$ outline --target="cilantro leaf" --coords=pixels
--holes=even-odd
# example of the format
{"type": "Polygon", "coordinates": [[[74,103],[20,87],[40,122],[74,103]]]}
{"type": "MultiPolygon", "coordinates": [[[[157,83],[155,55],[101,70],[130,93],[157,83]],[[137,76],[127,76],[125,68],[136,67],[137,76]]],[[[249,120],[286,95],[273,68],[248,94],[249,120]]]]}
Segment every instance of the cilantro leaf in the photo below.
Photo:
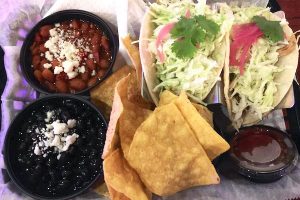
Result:
{"type": "Polygon", "coordinates": [[[191,41],[194,46],[198,45],[200,43],[205,41],[205,36],[206,36],[204,31],[202,31],[204,30],[198,27],[194,27],[192,33],[191,37],[191,41]]]}
{"type": "Polygon", "coordinates": [[[184,18],[186,17],[181,17],[179,21],[175,24],[174,28],[170,32],[173,38],[179,38],[183,36],[188,35],[190,34],[190,30],[187,29],[187,27],[192,27],[194,22],[193,21],[192,19],[184,18]]]}
{"type": "Polygon", "coordinates": [[[197,49],[196,48],[192,43],[190,37],[189,39],[179,40],[174,43],[173,44],[171,48],[174,53],[179,57],[177,58],[192,58],[194,55],[197,49]]]}
{"type": "Polygon", "coordinates": [[[200,15],[191,18],[181,17],[177,23],[176,23],[171,31],[171,37],[176,39],[171,48],[178,58],[186,59],[192,58],[197,50],[196,46],[201,43],[216,36],[220,30],[219,25],[211,20],[205,18],[207,17],[200,15]]]}
{"type": "Polygon", "coordinates": [[[273,42],[277,42],[283,40],[284,38],[284,33],[279,21],[270,21],[268,20],[264,17],[260,16],[254,16],[252,19],[253,23],[254,21],[260,29],[269,40],[273,42]]]}
{"type": "Polygon", "coordinates": [[[204,30],[208,33],[207,36],[214,36],[218,33],[220,28],[219,25],[214,22],[214,21],[207,19],[203,16],[201,15],[197,15],[199,16],[195,16],[195,21],[196,19],[197,23],[201,25],[204,30]]]}

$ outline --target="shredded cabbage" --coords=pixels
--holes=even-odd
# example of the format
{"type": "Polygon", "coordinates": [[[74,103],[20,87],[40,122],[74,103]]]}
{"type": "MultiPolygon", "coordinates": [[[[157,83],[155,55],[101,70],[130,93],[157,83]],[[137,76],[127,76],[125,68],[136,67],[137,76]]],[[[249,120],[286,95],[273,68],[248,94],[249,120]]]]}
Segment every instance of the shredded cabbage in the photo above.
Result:
{"type": "Polygon", "coordinates": [[[241,77],[239,74],[239,70],[235,67],[231,65],[230,70],[231,83],[229,89],[230,93],[230,97],[232,101],[232,105],[233,121],[241,124],[242,117],[245,111],[249,113],[253,114],[257,116],[261,119],[263,113],[267,112],[273,109],[274,95],[277,91],[277,84],[274,79],[277,73],[281,72],[284,68],[276,65],[279,55],[277,51],[280,47],[279,45],[270,43],[267,39],[261,38],[251,47],[251,54],[249,62],[246,64],[244,73],[241,77]]]}

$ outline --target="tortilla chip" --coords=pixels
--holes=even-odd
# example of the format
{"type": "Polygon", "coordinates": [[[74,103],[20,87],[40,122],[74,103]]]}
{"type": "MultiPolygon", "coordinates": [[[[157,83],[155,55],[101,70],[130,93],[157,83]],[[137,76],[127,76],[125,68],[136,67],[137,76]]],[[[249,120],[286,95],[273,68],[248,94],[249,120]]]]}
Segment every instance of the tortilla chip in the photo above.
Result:
{"type": "Polygon", "coordinates": [[[124,45],[131,60],[133,65],[134,66],[136,70],[137,82],[138,83],[137,85],[138,91],[141,91],[142,79],[142,67],[140,58],[139,51],[138,47],[133,44],[132,45],[132,41],[129,35],[128,35],[122,39],[124,45]]]}
{"type": "MultiPolygon", "coordinates": [[[[119,120],[124,110],[124,104],[129,106],[127,111],[131,110],[134,111],[141,111],[134,113],[135,117],[146,120],[145,119],[146,115],[145,114],[150,111],[146,109],[140,108],[143,106],[147,108],[152,106],[152,104],[144,101],[140,94],[135,92],[135,88],[134,84],[136,83],[135,75],[134,73],[127,76],[123,78],[116,84],[113,103],[112,110],[108,127],[106,135],[106,139],[104,148],[102,156],[103,159],[110,153],[118,147],[119,141],[119,137],[117,133],[119,126],[119,120]],[[139,118],[138,114],[143,115],[139,118]],[[135,103],[136,100],[139,103],[135,103]]],[[[126,127],[122,126],[124,131],[125,135],[123,133],[123,139],[127,140],[127,138],[131,138],[134,136],[129,136],[135,133],[134,132],[130,133],[125,129],[133,126],[128,126],[126,127]]],[[[129,130],[136,130],[136,129],[142,121],[137,121],[133,123],[134,127],[129,130]]],[[[126,122],[126,116],[121,119],[126,122]]],[[[135,120],[133,117],[133,120],[129,119],[130,123],[135,120]]],[[[124,142],[120,142],[123,144],[124,146],[124,142]]]]}
{"type": "Polygon", "coordinates": [[[105,145],[103,151],[102,158],[104,159],[113,151],[117,148],[119,144],[119,140],[117,132],[118,125],[118,121],[122,113],[124,108],[123,107],[122,99],[127,99],[127,85],[130,77],[128,74],[128,76],[124,78],[117,83],[115,88],[114,97],[111,115],[110,114],[110,119],[108,127],[106,134],[106,138],[105,145]]]}
{"type": "Polygon", "coordinates": [[[141,94],[141,90],[138,87],[138,83],[136,73],[131,73],[128,85],[128,89],[127,93],[128,97],[128,100],[133,103],[138,107],[144,108],[147,109],[154,109],[154,107],[155,107],[153,103],[145,100],[142,96],[141,94]]]}
{"type": "Polygon", "coordinates": [[[115,194],[113,190],[111,194],[114,198],[124,199],[124,196],[129,199],[134,200],[147,200],[151,199],[151,194],[150,197],[146,189],[136,173],[128,164],[124,158],[120,149],[117,149],[113,152],[104,160],[103,165],[104,174],[105,178],[105,182],[114,190],[118,192],[115,194]],[[123,196],[118,193],[124,194],[123,196]]]}
{"type": "Polygon", "coordinates": [[[170,195],[193,186],[215,184],[219,183],[219,178],[214,167],[202,147],[197,140],[192,131],[177,107],[174,103],[171,103],[155,109],[155,110],[137,130],[134,136],[128,155],[128,161],[133,168],[137,171],[146,187],[152,192],[159,195],[170,195]]]}
{"type": "MultiPolygon", "coordinates": [[[[209,111],[206,107],[199,104],[193,103],[192,103],[193,105],[202,117],[213,127],[213,119],[212,112],[209,111]]],[[[169,91],[165,90],[160,95],[159,106],[164,105],[165,105],[172,102],[178,98],[178,96],[169,91]]]]}
{"type": "Polygon", "coordinates": [[[124,109],[120,117],[119,122],[119,134],[121,146],[125,157],[126,159],[129,151],[129,149],[131,144],[135,133],[137,128],[145,121],[152,112],[151,110],[141,108],[130,102],[126,102],[124,105],[124,109]]]}
{"type": "Polygon", "coordinates": [[[114,94],[114,90],[116,86],[117,82],[130,73],[134,73],[134,69],[132,67],[128,66],[124,66],[119,69],[111,75],[100,84],[91,90],[90,93],[91,99],[94,104],[96,104],[103,113],[104,114],[106,119],[109,119],[109,116],[111,112],[113,102],[114,94]]]}
{"type": "Polygon", "coordinates": [[[228,143],[208,124],[206,120],[204,120],[202,116],[198,113],[196,109],[191,103],[187,97],[185,93],[181,93],[179,97],[174,102],[177,107],[189,125],[198,140],[203,147],[207,154],[210,159],[211,160],[212,160],[221,154],[227,151],[230,147],[228,143]]]}
{"type": "Polygon", "coordinates": [[[108,185],[107,187],[110,195],[109,195],[111,200],[131,200],[123,194],[115,190],[110,186],[108,185]]]}

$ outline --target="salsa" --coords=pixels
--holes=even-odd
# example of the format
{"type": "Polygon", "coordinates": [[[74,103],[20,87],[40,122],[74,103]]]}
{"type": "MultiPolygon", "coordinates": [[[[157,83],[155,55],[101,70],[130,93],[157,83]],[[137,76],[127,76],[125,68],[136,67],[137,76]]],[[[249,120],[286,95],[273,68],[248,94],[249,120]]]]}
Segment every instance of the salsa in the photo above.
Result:
{"type": "Polygon", "coordinates": [[[231,142],[230,156],[238,168],[238,172],[253,180],[263,182],[267,182],[275,180],[281,177],[291,169],[297,161],[298,157],[298,153],[295,145],[292,140],[288,137],[286,133],[271,127],[259,125],[256,126],[243,128],[239,130],[234,137],[231,142]]]}
{"type": "Polygon", "coordinates": [[[33,74],[40,84],[46,88],[49,92],[72,93],[81,91],[93,85],[105,75],[111,63],[111,49],[109,44],[109,40],[102,30],[91,22],[73,19],[51,25],[43,25],[36,34],[33,43],[30,48],[32,56],[32,66],[33,74]]]}

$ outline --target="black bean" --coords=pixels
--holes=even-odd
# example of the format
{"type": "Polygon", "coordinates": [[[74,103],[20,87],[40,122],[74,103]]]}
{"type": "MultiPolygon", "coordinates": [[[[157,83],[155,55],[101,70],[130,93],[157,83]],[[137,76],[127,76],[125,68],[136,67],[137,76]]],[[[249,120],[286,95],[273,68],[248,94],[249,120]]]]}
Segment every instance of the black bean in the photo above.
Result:
{"type": "Polygon", "coordinates": [[[80,176],[78,176],[76,177],[75,186],[80,187],[82,186],[83,182],[83,178],[80,176]]]}
{"type": "Polygon", "coordinates": [[[22,151],[26,150],[27,146],[25,142],[24,142],[20,143],[20,144],[18,148],[18,150],[22,152],[22,151]]]}
{"type": "Polygon", "coordinates": [[[57,189],[61,191],[65,189],[69,186],[71,182],[69,180],[65,179],[66,180],[62,180],[58,183],[57,188],[57,189]]]}
{"type": "Polygon", "coordinates": [[[77,154],[77,147],[73,145],[69,147],[68,151],[67,151],[69,155],[74,156],[78,155],[77,154]]]}
{"type": "Polygon", "coordinates": [[[89,158],[92,159],[99,157],[100,157],[100,156],[97,150],[93,148],[93,149],[90,150],[89,158]]]}
{"type": "Polygon", "coordinates": [[[35,162],[38,164],[42,164],[44,161],[43,157],[41,156],[36,156],[35,158],[35,162]]]}
{"type": "Polygon", "coordinates": [[[88,180],[90,176],[90,173],[88,169],[86,168],[82,168],[80,174],[81,172],[81,175],[83,179],[84,180],[88,180]]]}
{"type": "Polygon", "coordinates": [[[58,173],[56,171],[52,170],[50,170],[49,173],[50,176],[52,181],[54,182],[58,182],[60,178],[58,173]]]}
{"type": "Polygon", "coordinates": [[[90,168],[93,169],[93,170],[98,168],[100,164],[100,160],[98,159],[94,159],[90,161],[90,168]]]}
{"type": "Polygon", "coordinates": [[[52,111],[54,110],[54,106],[50,105],[45,105],[44,108],[45,112],[52,111]]]}
{"type": "Polygon", "coordinates": [[[47,166],[49,167],[53,167],[56,163],[56,161],[57,163],[56,158],[52,157],[49,157],[46,163],[47,166]]]}
{"type": "Polygon", "coordinates": [[[45,116],[42,115],[44,114],[38,113],[37,112],[35,116],[38,122],[44,122],[45,116]]]}
{"type": "Polygon", "coordinates": [[[84,155],[88,155],[89,153],[89,149],[87,147],[83,147],[81,150],[82,154],[84,155]]]}
{"type": "Polygon", "coordinates": [[[72,118],[70,114],[67,110],[62,110],[62,112],[60,114],[61,119],[65,122],[66,122],[70,119],[72,118]]]}
{"type": "Polygon", "coordinates": [[[42,166],[39,164],[35,166],[34,171],[34,175],[37,177],[41,175],[42,173],[42,166]]]}
{"type": "Polygon", "coordinates": [[[71,177],[69,176],[73,173],[71,171],[67,170],[62,170],[61,174],[63,178],[64,177],[71,177]]]}

